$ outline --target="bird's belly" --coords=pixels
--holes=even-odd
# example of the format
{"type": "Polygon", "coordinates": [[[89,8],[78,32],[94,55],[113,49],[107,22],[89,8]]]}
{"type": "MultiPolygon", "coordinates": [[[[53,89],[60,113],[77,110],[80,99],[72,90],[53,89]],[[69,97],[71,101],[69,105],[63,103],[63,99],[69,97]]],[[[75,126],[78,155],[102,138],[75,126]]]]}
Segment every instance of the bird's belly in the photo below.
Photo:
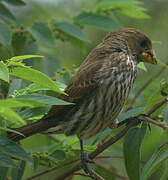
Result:
{"type": "Polygon", "coordinates": [[[80,139],[86,139],[97,134],[97,133],[101,132],[110,125],[111,126],[115,126],[116,124],[116,118],[120,112],[127,98],[131,88],[132,88],[133,82],[134,80],[130,78],[128,76],[126,81],[122,81],[122,76],[120,76],[120,82],[115,83],[117,82],[115,80],[111,81],[107,79],[101,87],[87,97],[86,98],[80,106],[79,110],[75,112],[68,122],[68,125],[67,122],[64,128],[64,133],[67,135],[72,135],[76,134],[80,139]]]}

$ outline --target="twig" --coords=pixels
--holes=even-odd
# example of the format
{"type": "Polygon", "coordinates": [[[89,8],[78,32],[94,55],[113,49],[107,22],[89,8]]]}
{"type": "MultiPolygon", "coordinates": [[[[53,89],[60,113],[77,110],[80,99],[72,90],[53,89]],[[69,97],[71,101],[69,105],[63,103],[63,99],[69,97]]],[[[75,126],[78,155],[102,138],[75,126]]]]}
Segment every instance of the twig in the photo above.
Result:
{"type": "Polygon", "coordinates": [[[147,115],[151,115],[153,113],[158,109],[164,104],[168,102],[168,97],[166,97],[161,100],[150,109],[147,113],[147,115]]]}
{"type": "Polygon", "coordinates": [[[147,121],[148,122],[160,127],[164,130],[168,131],[168,126],[167,126],[162,123],[160,123],[148,117],[145,117],[145,118],[147,121]]]}
{"type": "Polygon", "coordinates": [[[92,172],[95,178],[95,180],[106,180],[102,177],[92,169],[92,172]]]}
{"type": "MultiPolygon", "coordinates": [[[[162,73],[166,70],[166,67],[162,67],[161,69],[152,76],[151,77],[150,79],[146,81],[144,85],[139,89],[138,90],[135,95],[131,101],[128,105],[126,109],[126,111],[130,110],[133,106],[136,101],[137,97],[139,97],[139,96],[145,88],[147,88],[153,80],[154,79],[158,78],[161,74],[162,73]]],[[[168,62],[165,64],[168,65],[168,62]]]]}
{"type": "Polygon", "coordinates": [[[32,180],[42,175],[47,174],[57,169],[65,166],[73,163],[77,161],[78,160],[80,159],[77,159],[63,163],[62,164],[57,166],[44,171],[35,175],[31,177],[26,179],[27,180],[32,180]]]}

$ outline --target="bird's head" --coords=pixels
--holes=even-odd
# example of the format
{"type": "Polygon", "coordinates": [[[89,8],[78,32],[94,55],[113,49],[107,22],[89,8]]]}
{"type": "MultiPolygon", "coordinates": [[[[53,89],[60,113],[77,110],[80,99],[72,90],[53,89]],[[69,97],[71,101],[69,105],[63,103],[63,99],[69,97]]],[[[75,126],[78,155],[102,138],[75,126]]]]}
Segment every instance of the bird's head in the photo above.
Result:
{"type": "Polygon", "coordinates": [[[154,51],[152,47],[152,43],[148,36],[138,30],[131,28],[122,28],[124,29],[120,29],[111,33],[111,37],[113,41],[114,40],[113,42],[119,42],[118,45],[122,51],[123,50],[128,51],[128,53],[130,53],[137,58],[134,58],[139,62],[145,62],[153,64],[157,64],[156,57],[154,51]],[[124,47],[123,45],[124,43],[124,47]]]}

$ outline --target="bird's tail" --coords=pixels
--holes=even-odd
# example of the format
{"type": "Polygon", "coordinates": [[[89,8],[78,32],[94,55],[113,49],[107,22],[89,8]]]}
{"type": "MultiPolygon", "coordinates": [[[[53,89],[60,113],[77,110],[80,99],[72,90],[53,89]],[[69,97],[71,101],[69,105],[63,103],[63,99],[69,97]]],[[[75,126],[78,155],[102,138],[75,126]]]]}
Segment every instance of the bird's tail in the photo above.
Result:
{"type": "Polygon", "coordinates": [[[9,138],[14,141],[16,142],[17,141],[21,140],[25,138],[33,135],[39,133],[41,133],[54,126],[56,126],[55,121],[50,121],[47,119],[42,119],[38,121],[24,126],[19,128],[13,128],[13,130],[17,131],[22,134],[20,134],[12,132],[9,132],[8,134],[8,138],[9,138]]]}

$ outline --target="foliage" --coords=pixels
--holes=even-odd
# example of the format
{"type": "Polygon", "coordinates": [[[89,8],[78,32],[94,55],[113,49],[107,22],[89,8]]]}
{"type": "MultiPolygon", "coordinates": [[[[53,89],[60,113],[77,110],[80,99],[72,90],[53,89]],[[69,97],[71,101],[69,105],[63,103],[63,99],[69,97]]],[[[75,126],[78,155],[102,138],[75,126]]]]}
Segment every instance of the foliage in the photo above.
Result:
{"type": "MultiPolygon", "coordinates": [[[[59,99],[59,95],[63,93],[63,91],[70,79],[77,69],[75,65],[71,70],[61,67],[58,57],[48,55],[50,51],[44,57],[37,54],[41,54],[40,48],[53,50],[57,49],[57,43],[61,41],[65,43],[69,43],[83,54],[87,53],[87,48],[91,42],[85,33],[85,29],[91,28],[95,28],[101,31],[108,32],[122,27],[117,14],[121,14],[130,18],[141,19],[148,19],[149,15],[146,14],[146,9],[142,8],[143,2],[135,0],[99,0],[95,2],[93,8],[87,9],[83,9],[68,21],[66,19],[62,21],[56,19],[46,22],[36,22],[31,25],[27,26],[22,25],[12,12],[10,8],[14,6],[21,9],[27,5],[26,1],[20,0],[4,0],[0,2],[0,55],[0,72],[0,134],[0,180],[6,179],[7,176],[14,180],[20,180],[28,176],[34,172],[42,167],[46,169],[56,166],[64,168],[56,168],[56,174],[67,171],[73,160],[80,156],[80,152],[79,141],[77,137],[65,137],[64,135],[48,136],[45,138],[37,135],[31,137],[31,141],[26,143],[26,140],[20,145],[11,141],[7,137],[7,132],[17,132],[10,128],[18,127],[39,119],[48,112],[52,105],[66,105],[70,103],[59,99]],[[47,75],[31,66],[35,63],[53,59],[57,65],[56,70],[56,76],[51,78],[58,80],[54,81],[47,75]],[[68,167],[63,165],[67,163],[68,167]]],[[[145,180],[155,173],[160,171],[160,166],[164,166],[162,176],[157,177],[163,180],[168,177],[167,166],[168,150],[167,145],[160,147],[152,154],[145,159],[146,163],[142,163],[141,148],[144,149],[143,143],[145,140],[145,134],[150,138],[149,131],[144,124],[130,129],[124,139],[124,143],[119,140],[115,146],[108,148],[103,154],[105,158],[107,156],[115,158],[117,155],[125,160],[125,165],[128,177],[132,180],[145,180]]],[[[123,111],[118,118],[120,122],[131,116],[146,112],[152,108],[157,102],[167,96],[168,88],[166,80],[148,99],[142,98],[137,99],[135,106],[130,110],[126,112],[123,111]]],[[[124,176],[127,174],[109,158],[104,160],[100,159],[100,163],[94,165],[95,171],[105,178],[108,179],[124,176]]],[[[117,132],[107,129],[102,133],[90,139],[84,147],[87,152],[92,152],[102,143],[117,132]]],[[[167,124],[168,120],[168,105],[165,104],[150,116],[159,122],[160,118],[162,122],[167,124]]],[[[157,129],[157,141],[164,143],[165,134],[157,129]]],[[[147,69],[142,62],[138,68],[147,71],[147,69]]],[[[152,90],[148,88],[142,94],[148,93],[152,90]]],[[[159,66],[167,66],[159,60],[159,66]]],[[[156,147],[160,146],[160,142],[155,146],[156,147]]],[[[152,146],[149,139],[148,143],[152,146]]],[[[134,96],[136,92],[132,92],[134,96]]],[[[121,161],[122,167],[124,163],[121,161]]]]}

